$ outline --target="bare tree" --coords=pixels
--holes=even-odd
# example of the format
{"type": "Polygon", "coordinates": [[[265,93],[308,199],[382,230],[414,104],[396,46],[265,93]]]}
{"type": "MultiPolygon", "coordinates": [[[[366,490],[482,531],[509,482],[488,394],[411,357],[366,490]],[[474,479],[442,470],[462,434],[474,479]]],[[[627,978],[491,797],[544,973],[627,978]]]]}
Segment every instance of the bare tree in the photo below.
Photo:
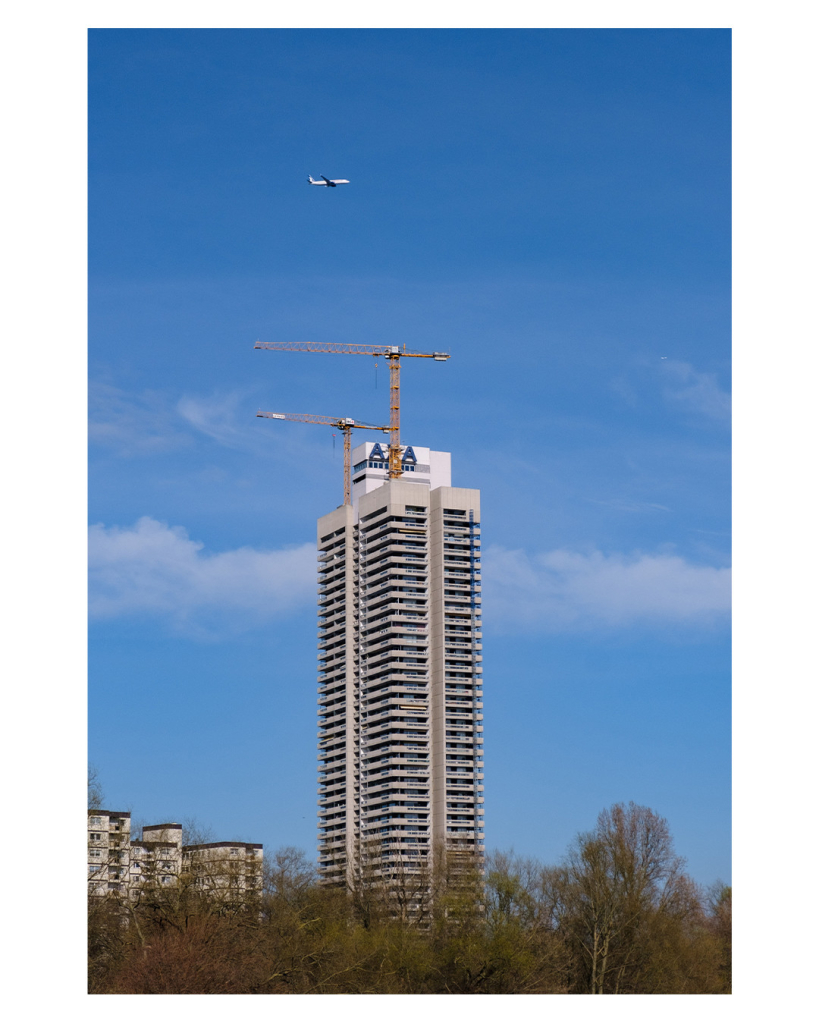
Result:
{"type": "Polygon", "coordinates": [[[88,786],[87,803],[88,809],[97,810],[103,808],[104,798],[104,793],[102,789],[99,770],[94,764],[88,764],[88,786]]]}
{"type": "Polygon", "coordinates": [[[707,890],[707,901],[709,929],[716,939],[718,946],[718,958],[717,965],[722,989],[727,992],[731,992],[732,954],[732,887],[718,881],[707,890]]]}
{"type": "Polygon", "coordinates": [[[212,826],[202,823],[195,817],[188,817],[181,820],[182,828],[182,846],[189,846],[209,843],[215,841],[216,836],[212,826]]]}
{"type": "Polygon", "coordinates": [[[646,923],[653,913],[670,911],[691,901],[691,884],[682,871],[684,861],[675,854],[667,821],[649,809],[632,803],[618,804],[600,813],[595,830],[578,836],[554,882],[556,886],[556,911],[567,936],[577,947],[588,991],[594,994],[621,991],[629,970],[635,967],[646,923]]]}
{"type": "Polygon", "coordinates": [[[303,850],[292,846],[286,846],[279,849],[270,858],[265,858],[264,879],[264,888],[267,895],[283,904],[294,907],[299,907],[318,881],[316,869],[303,850]]]}

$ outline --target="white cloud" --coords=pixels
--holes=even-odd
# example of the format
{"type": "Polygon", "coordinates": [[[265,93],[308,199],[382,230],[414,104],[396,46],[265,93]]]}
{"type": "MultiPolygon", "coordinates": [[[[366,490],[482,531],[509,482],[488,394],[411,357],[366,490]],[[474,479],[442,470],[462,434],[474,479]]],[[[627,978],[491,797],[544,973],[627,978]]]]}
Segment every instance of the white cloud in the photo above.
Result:
{"type": "Polygon", "coordinates": [[[725,620],[730,608],[730,570],[726,568],[692,564],[676,554],[604,554],[596,550],[584,553],[560,549],[531,556],[521,550],[508,550],[497,546],[487,548],[483,556],[486,623],[503,630],[548,632],[609,626],[673,623],[710,624],[725,620]]]}
{"type": "MultiPolygon", "coordinates": [[[[160,618],[179,632],[204,638],[233,633],[315,606],[315,549],[311,543],[290,549],[262,550],[248,547],[208,554],[202,542],[191,539],[186,531],[145,516],[129,527],[94,525],[89,529],[90,615],[97,620],[136,616],[160,618]]],[[[708,624],[724,621],[730,609],[730,568],[697,565],[671,553],[604,554],[599,551],[577,552],[562,549],[534,554],[492,546],[484,551],[484,599],[487,625],[502,631],[553,632],[601,627],[626,627],[637,624],[708,624]]]]}
{"type": "Polygon", "coordinates": [[[95,620],[137,615],[161,616],[178,630],[202,635],[234,631],[311,607],[315,599],[315,548],[310,543],[292,549],[262,550],[247,547],[216,553],[205,553],[203,542],[192,540],[183,527],[172,527],[146,516],[131,527],[95,525],[89,529],[90,614],[95,620]]]}
{"type": "Polygon", "coordinates": [[[670,360],[661,363],[663,373],[676,383],[664,389],[664,395],[668,400],[681,404],[696,413],[711,418],[725,421],[730,420],[731,410],[731,399],[729,394],[720,388],[715,374],[697,372],[689,363],[670,360]]]}

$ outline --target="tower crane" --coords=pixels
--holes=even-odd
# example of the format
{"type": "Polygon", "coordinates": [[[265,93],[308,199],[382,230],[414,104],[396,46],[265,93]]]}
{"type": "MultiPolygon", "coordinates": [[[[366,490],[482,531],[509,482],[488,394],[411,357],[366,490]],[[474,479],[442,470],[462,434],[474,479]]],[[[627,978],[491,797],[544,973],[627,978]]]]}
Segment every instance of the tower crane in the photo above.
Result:
{"type": "Polygon", "coordinates": [[[445,361],[450,357],[448,353],[441,352],[425,353],[407,351],[405,347],[351,343],[285,342],[266,342],[256,341],[254,349],[281,351],[293,351],[367,355],[386,358],[390,369],[390,407],[389,478],[394,479],[402,476],[400,444],[400,360],[405,357],[418,358],[431,358],[437,361],[445,361]]]}
{"type": "Polygon", "coordinates": [[[344,505],[351,505],[351,429],[360,429],[373,430],[389,433],[391,427],[373,425],[359,422],[349,418],[338,418],[308,414],[294,414],[257,411],[257,417],[296,422],[309,423],[335,427],[342,432],[344,441],[344,505]]]}

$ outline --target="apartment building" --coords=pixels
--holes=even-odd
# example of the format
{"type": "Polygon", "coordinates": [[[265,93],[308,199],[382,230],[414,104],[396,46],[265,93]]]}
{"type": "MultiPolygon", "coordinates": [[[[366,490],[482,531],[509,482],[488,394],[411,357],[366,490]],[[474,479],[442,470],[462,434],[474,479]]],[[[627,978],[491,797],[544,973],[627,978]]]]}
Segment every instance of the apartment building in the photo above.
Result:
{"type": "Polygon", "coordinates": [[[319,698],[319,870],[326,884],[353,884],[364,860],[376,853],[382,870],[426,864],[434,848],[481,855],[483,848],[482,660],[479,490],[451,487],[451,454],[413,446],[402,448],[402,478],[388,480],[386,445],[368,442],[353,449],[353,505],[339,507],[318,520],[319,698]]]}
{"type": "Polygon", "coordinates": [[[183,871],[192,878],[200,891],[223,902],[243,899],[249,893],[260,892],[262,887],[263,845],[259,844],[224,841],[185,846],[183,850],[183,871]]]}
{"type": "Polygon", "coordinates": [[[111,893],[123,893],[127,892],[130,861],[130,833],[131,825],[129,812],[104,810],[89,810],[88,815],[88,892],[94,896],[106,896],[111,893]]]}
{"type": "Polygon", "coordinates": [[[183,826],[173,822],[142,827],[142,838],[131,838],[131,817],[129,812],[88,810],[88,891],[93,897],[116,896],[136,902],[147,889],[190,884],[209,896],[244,898],[246,893],[262,891],[263,845],[238,841],[226,841],[187,845],[183,844],[183,826]]]}
{"type": "Polygon", "coordinates": [[[141,840],[132,839],[130,844],[129,895],[133,901],[146,886],[177,886],[182,874],[183,829],[180,823],[164,823],[143,827],[141,840]]]}

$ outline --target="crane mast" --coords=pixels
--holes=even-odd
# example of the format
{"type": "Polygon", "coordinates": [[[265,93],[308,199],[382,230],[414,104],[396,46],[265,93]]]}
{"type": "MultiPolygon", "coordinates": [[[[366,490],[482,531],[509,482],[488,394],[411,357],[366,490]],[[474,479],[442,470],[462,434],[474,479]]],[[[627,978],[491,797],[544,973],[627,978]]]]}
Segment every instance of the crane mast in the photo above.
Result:
{"type": "Polygon", "coordinates": [[[425,353],[407,351],[405,347],[351,343],[287,342],[266,342],[257,341],[253,349],[279,351],[316,352],[339,354],[371,355],[376,358],[382,357],[387,360],[390,371],[390,428],[374,428],[383,430],[388,429],[390,435],[389,450],[389,479],[396,479],[402,475],[400,441],[400,359],[405,358],[429,358],[439,361],[449,360],[449,354],[441,352],[425,353]]]}
{"type": "Polygon", "coordinates": [[[295,422],[310,423],[334,427],[341,431],[344,439],[344,505],[351,505],[351,435],[352,429],[374,430],[389,433],[391,427],[372,425],[356,421],[350,418],[340,418],[323,416],[311,414],[295,414],[258,411],[256,417],[295,422]]]}

